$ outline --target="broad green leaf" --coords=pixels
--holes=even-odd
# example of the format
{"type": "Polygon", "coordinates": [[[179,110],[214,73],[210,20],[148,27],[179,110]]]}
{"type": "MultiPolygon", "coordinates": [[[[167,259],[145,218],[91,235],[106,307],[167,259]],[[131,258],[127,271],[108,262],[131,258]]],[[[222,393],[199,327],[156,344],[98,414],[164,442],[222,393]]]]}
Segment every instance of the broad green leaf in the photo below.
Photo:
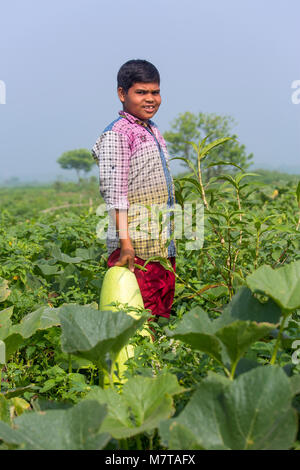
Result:
{"type": "Polygon", "coordinates": [[[100,249],[95,247],[90,247],[88,248],[77,248],[75,252],[76,256],[77,257],[81,258],[83,260],[94,260],[103,252],[98,250],[100,249]]]}
{"type": "Polygon", "coordinates": [[[50,275],[50,276],[62,273],[64,272],[61,270],[61,266],[57,265],[52,265],[46,262],[43,262],[41,259],[41,261],[34,263],[37,265],[44,275],[50,275]]]}
{"type": "MultiPolygon", "coordinates": [[[[0,393],[0,424],[2,420],[3,421],[6,423],[10,423],[11,420],[10,417],[9,403],[8,401],[2,393],[0,393]]],[[[1,434],[0,437],[1,439],[1,434]]]]}
{"type": "Polygon", "coordinates": [[[7,299],[11,292],[8,287],[8,281],[2,278],[0,278],[0,302],[4,302],[7,299]]]}
{"type": "Polygon", "coordinates": [[[1,339],[0,342],[0,367],[1,365],[1,364],[5,364],[6,362],[6,351],[5,344],[1,339]]]}
{"type": "Polygon", "coordinates": [[[287,265],[280,267],[276,270],[271,268],[270,266],[264,265],[259,268],[247,277],[246,280],[248,287],[254,292],[263,292],[273,299],[284,311],[292,311],[300,307],[300,259],[287,265]]]}
{"type": "Polygon", "coordinates": [[[239,360],[239,361],[235,371],[235,377],[239,376],[240,375],[253,369],[254,368],[262,366],[263,365],[254,360],[249,359],[245,357],[244,357],[239,360]]]}
{"type": "Polygon", "coordinates": [[[258,323],[246,321],[240,321],[238,320],[218,330],[215,334],[220,340],[223,343],[230,358],[232,365],[237,363],[242,356],[243,356],[253,343],[269,334],[272,329],[274,329],[274,325],[266,323],[258,323]]]}
{"type": "Polygon", "coordinates": [[[232,365],[236,365],[238,361],[254,342],[268,334],[274,328],[275,324],[264,323],[260,323],[238,320],[230,315],[230,309],[224,317],[211,321],[206,313],[201,308],[196,307],[185,315],[175,330],[170,331],[166,329],[166,335],[183,341],[188,344],[194,349],[202,351],[210,355],[222,364],[227,365],[229,358],[232,365]]]}
{"type": "Polygon", "coordinates": [[[202,351],[214,357],[217,361],[222,363],[222,346],[218,338],[214,334],[215,330],[213,322],[209,318],[207,314],[200,307],[196,307],[185,315],[175,330],[171,330],[165,329],[167,336],[180,340],[190,345],[194,349],[202,351]]]}
{"type": "Polygon", "coordinates": [[[99,388],[92,391],[87,395],[86,399],[96,400],[103,404],[107,404],[108,410],[108,414],[103,423],[100,431],[109,433],[115,438],[120,439],[130,437],[146,431],[150,431],[156,428],[161,420],[171,416],[174,412],[172,396],[176,394],[184,392],[184,389],[178,385],[177,379],[174,375],[167,373],[158,376],[154,378],[138,376],[128,379],[123,388],[122,394],[117,393],[115,389],[109,389],[103,390],[99,388]]]}
{"type": "Polygon", "coordinates": [[[13,311],[13,306],[0,311],[0,339],[4,339],[8,336],[10,328],[11,328],[12,324],[11,318],[13,311]]]}
{"type": "Polygon", "coordinates": [[[189,450],[202,448],[212,450],[221,449],[244,450],[285,450],[290,448],[295,440],[297,432],[297,413],[292,407],[292,393],[289,379],[281,368],[272,366],[265,366],[256,368],[239,376],[236,380],[223,383],[216,381],[206,380],[202,382],[181,414],[175,418],[161,423],[159,429],[163,444],[173,449],[185,449],[189,450]],[[185,429],[190,437],[191,445],[187,447],[188,443],[184,435],[185,429]],[[176,445],[171,447],[171,442],[176,445]],[[179,436],[183,436],[181,441],[179,436]]]}
{"type": "Polygon", "coordinates": [[[14,326],[12,326],[11,316],[13,312],[13,307],[8,308],[0,312],[0,339],[2,344],[1,351],[1,355],[0,363],[5,363],[9,360],[11,356],[18,348],[23,341],[22,337],[14,332],[14,326]]]}
{"type": "Polygon", "coordinates": [[[262,322],[266,322],[276,324],[280,322],[281,311],[275,302],[270,299],[264,303],[255,298],[250,289],[244,286],[242,286],[231,300],[220,317],[213,323],[220,328],[234,321],[239,320],[262,322]]]}
{"type": "Polygon", "coordinates": [[[106,433],[98,433],[106,413],[106,407],[94,401],[89,401],[85,400],[66,410],[51,410],[40,412],[32,412],[23,414],[14,420],[14,430],[0,422],[0,437],[4,442],[9,443],[22,444],[22,448],[30,450],[98,450],[103,448],[108,443],[110,436],[106,433]]]}
{"type": "Polygon", "coordinates": [[[82,261],[82,258],[80,257],[70,257],[69,255],[62,253],[59,247],[55,245],[54,244],[51,248],[50,253],[52,257],[58,261],[60,261],[69,264],[78,263],[82,261]]]}
{"type": "Polygon", "coordinates": [[[293,395],[299,394],[300,392],[300,374],[298,374],[293,376],[290,378],[291,388],[292,386],[292,391],[293,395]]]}
{"type": "Polygon", "coordinates": [[[60,307],[59,315],[62,329],[61,343],[63,351],[90,360],[97,365],[101,364],[106,370],[111,370],[112,363],[120,351],[128,342],[130,338],[143,324],[148,316],[142,316],[137,319],[135,319],[123,312],[101,311],[73,304],[60,307]]]}
{"type": "Polygon", "coordinates": [[[13,326],[11,330],[12,332],[20,334],[23,338],[27,338],[31,336],[38,330],[42,330],[47,329],[53,326],[61,324],[58,315],[59,308],[52,308],[48,306],[44,306],[30,313],[23,318],[19,324],[13,326]]]}
{"type": "MultiPolygon", "coordinates": [[[[182,449],[187,450],[206,450],[196,434],[187,426],[177,421],[172,422],[168,421],[162,421],[159,426],[160,433],[163,443],[168,449],[173,450],[178,450],[182,449]]],[[[224,450],[224,447],[221,446],[220,449],[224,450]]],[[[214,449],[218,449],[217,445],[214,449]]]]}
{"type": "Polygon", "coordinates": [[[4,340],[5,345],[6,361],[7,362],[11,357],[18,349],[20,345],[24,342],[24,340],[22,336],[18,334],[12,333],[7,336],[4,340]]]}

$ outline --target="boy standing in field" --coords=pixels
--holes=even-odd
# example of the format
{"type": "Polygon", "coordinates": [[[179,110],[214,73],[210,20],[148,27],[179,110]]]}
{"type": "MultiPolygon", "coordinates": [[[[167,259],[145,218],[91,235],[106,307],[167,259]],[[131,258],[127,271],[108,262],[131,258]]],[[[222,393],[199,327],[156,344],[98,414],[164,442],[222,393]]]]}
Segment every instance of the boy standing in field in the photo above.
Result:
{"type": "Polygon", "coordinates": [[[163,267],[158,261],[150,261],[146,267],[147,271],[134,267],[134,263],[143,266],[149,257],[160,256],[170,260],[174,271],[176,251],[174,240],[174,227],[168,211],[175,203],[175,195],[173,182],[168,163],[168,156],[165,142],[157,127],[151,119],[157,112],[161,103],[160,88],[160,74],[154,65],[144,60],[130,60],[121,67],[118,73],[118,95],[124,109],[119,112],[119,117],[106,128],[97,140],[92,150],[93,155],[99,167],[100,192],[105,201],[110,217],[107,237],[108,267],[128,265],[129,269],[135,274],[141,291],[145,308],[150,309],[155,318],[162,317],[169,318],[174,297],[175,283],[175,274],[163,267]],[[163,229],[153,230],[155,207],[164,208],[163,215],[168,217],[163,229]],[[150,219],[151,230],[148,223],[149,208],[151,213],[150,219]],[[137,227],[137,220],[143,227],[137,227]],[[135,231],[130,229],[134,225],[135,231]]]}

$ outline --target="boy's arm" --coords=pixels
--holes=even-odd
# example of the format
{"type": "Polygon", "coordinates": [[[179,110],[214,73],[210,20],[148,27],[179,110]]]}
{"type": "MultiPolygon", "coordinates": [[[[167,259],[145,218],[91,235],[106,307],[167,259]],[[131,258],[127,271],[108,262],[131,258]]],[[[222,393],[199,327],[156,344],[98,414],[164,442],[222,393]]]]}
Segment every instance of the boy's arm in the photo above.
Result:
{"type": "Polygon", "coordinates": [[[120,253],[119,260],[115,264],[115,266],[123,266],[128,264],[130,271],[134,272],[134,264],[135,252],[129,235],[128,226],[128,211],[126,210],[115,209],[115,214],[116,230],[119,236],[120,242],[120,253]]]}
{"type": "Polygon", "coordinates": [[[128,177],[131,153],[128,137],[112,130],[103,133],[98,139],[92,150],[92,153],[99,166],[99,172],[100,192],[106,203],[108,212],[113,211],[112,215],[115,222],[116,230],[118,231],[120,242],[120,255],[119,259],[115,265],[120,266],[129,265],[129,269],[134,272],[134,249],[128,233],[128,212],[129,204],[127,196],[128,190],[128,177]]]}

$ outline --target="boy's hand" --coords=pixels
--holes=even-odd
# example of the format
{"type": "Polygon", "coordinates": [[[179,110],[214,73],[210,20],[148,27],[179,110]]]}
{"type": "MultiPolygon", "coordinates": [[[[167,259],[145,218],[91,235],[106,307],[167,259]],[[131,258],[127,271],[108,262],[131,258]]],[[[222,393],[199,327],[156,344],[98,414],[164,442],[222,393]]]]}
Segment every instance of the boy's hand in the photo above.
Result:
{"type": "Polygon", "coordinates": [[[124,266],[128,263],[129,270],[132,272],[134,272],[134,265],[135,253],[133,248],[128,248],[121,248],[119,260],[115,263],[115,266],[124,266]]]}

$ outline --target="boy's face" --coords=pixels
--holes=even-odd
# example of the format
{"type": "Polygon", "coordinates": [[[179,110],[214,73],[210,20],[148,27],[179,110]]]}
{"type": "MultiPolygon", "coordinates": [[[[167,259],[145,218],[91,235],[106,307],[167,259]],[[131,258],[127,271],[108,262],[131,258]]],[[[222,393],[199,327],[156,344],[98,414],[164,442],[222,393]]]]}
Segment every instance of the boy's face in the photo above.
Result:
{"type": "Polygon", "coordinates": [[[160,88],[158,83],[136,83],[131,87],[130,87],[127,93],[123,90],[122,86],[118,88],[118,95],[120,100],[123,104],[123,110],[136,117],[141,120],[145,121],[152,118],[159,108],[161,103],[160,88]]]}

